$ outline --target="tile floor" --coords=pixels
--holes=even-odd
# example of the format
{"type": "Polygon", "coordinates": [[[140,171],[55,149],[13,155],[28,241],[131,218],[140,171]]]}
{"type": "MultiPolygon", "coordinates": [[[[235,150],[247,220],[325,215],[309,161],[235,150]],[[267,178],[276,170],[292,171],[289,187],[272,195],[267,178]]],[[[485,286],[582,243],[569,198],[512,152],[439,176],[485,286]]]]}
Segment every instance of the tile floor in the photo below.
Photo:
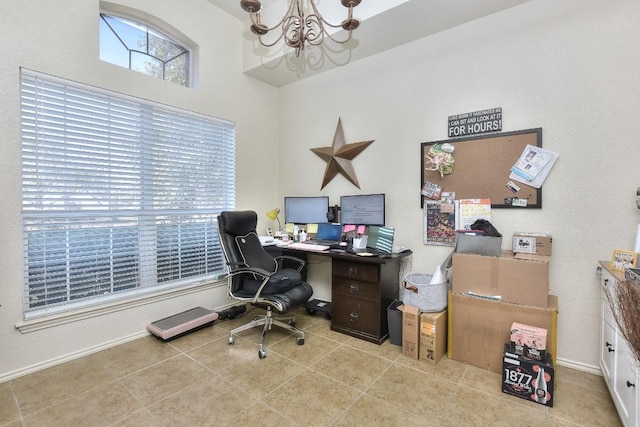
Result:
{"type": "Polygon", "coordinates": [[[245,331],[229,346],[227,330],[251,320],[256,311],[234,320],[218,321],[212,326],[166,343],[150,336],[20,378],[0,384],[0,426],[297,426],[529,426],[615,426],[621,423],[601,377],[561,367],[557,369],[554,408],[549,408],[501,393],[501,377],[497,374],[444,358],[435,366],[403,357],[400,347],[385,343],[376,345],[329,330],[330,322],[320,315],[309,316],[302,309],[296,311],[297,325],[305,330],[305,344],[301,346],[286,332],[275,327],[267,336],[267,357],[260,361],[257,350],[258,330],[245,331]]]}

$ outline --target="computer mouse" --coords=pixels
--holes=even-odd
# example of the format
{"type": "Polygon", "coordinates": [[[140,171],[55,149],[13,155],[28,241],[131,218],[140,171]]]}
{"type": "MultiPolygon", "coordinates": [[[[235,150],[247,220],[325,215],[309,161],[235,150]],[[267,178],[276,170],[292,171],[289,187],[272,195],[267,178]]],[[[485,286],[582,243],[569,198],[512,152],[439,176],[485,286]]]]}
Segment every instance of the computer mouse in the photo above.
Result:
{"type": "Polygon", "coordinates": [[[340,246],[344,247],[347,246],[347,242],[340,242],[339,245],[340,246]]]}

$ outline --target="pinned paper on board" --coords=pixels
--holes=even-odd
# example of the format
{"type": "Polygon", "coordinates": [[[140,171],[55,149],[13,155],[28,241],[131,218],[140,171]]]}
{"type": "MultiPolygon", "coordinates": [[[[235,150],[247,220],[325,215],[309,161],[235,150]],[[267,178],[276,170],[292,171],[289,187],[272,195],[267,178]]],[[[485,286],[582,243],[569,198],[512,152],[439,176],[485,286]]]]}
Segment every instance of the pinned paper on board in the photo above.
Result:
{"type": "Polygon", "coordinates": [[[423,243],[426,245],[432,245],[455,246],[456,235],[455,230],[455,213],[442,211],[442,207],[446,204],[436,201],[425,201],[423,212],[424,217],[423,220],[423,243]]]}
{"type": "Polygon", "coordinates": [[[472,224],[474,224],[476,220],[481,219],[491,221],[491,215],[492,211],[490,199],[461,199],[455,201],[456,208],[455,211],[455,230],[470,230],[472,224]]]}
{"type": "Polygon", "coordinates": [[[448,143],[436,144],[432,145],[427,153],[425,153],[425,158],[424,162],[426,170],[439,172],[440,176],[443,177],[453,172],[453,167],[455,160],[454,154],[455,150],[454,146],[448,143]]]}
{"type": "Polygon", "coordinates": [[[523,151],[520,157],[511,168],[510,179],[518,181],[536,188],[540,188],[547,177],[551,169],[555,163],[559,155],[558,153],[536,146],[528,144],[523,151]]]}

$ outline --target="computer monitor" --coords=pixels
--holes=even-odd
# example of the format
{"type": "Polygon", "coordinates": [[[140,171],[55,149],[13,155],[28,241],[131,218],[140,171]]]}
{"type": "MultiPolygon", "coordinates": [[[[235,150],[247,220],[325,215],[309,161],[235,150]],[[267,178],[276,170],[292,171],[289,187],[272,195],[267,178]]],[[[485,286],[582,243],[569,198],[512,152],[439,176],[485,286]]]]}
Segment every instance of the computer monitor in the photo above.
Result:
{"type": "Polygon", "coordinates": [[[354,195],[344,195],[340,197],[341,220],[342,224],[359,225],[368,225],[385,226],[385,193],[380,194],[354,195]]]}
{"type": "Polygon", "coordinates": [[[327,222],[327,214],[329,206],[329,196],[316,196],[314,197],[285,197],[284,199],[285,223],[303,224],[327,222]]]}

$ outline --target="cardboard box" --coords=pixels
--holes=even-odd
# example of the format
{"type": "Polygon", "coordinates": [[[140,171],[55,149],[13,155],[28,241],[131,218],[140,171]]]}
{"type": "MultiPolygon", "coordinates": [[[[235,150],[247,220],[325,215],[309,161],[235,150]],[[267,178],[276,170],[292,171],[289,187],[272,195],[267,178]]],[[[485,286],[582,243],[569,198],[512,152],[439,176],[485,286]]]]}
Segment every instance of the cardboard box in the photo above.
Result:
{"type": "Polygon", "coordinates": [[[545,359],[546,342],[547,334],[547,330],[539,327],[514,322],[511,327],[511,334],[510,338],[512,345],[511,349],[515,354],[539,361],[545,359]]]}
{"type": "Polygon", "coordinates": [[[420,324],[420,315],[418,307],[410,305],[402,305],[397,308],[403,312],[402,337],[402,354],[411,358],[418,359],[419,355],[419,337],[420,332],[419,328],[420,324]]]}
{"type": "Polygon", "coordinates": [[[453,254],[452,281],[452,292],[459,294],[466,294],[470,292],[485,296],[497,297],[500,301],[539,307],[546,307],[548,302],[549,274],[549,261],[515,259],[511,252],[503,252],[501,257],[491,257],[478,255],[457,253],[453,254]]]}
{"type": "Polygon", "coordinates": [[[548,262],[550,261],[550,257],[549,256],[520,253],[514,253],[513,256],[515,259],[541,261],[548,262]]]}
{"type": "Polygon", "coordinates": [[[512,352],[520,356],[533,360],[540,361],[545,360],[546,354],[546,350],[540,350],[523,345],[519,345],[511,342],[512,346],[512,352]]]}
{"type": "Polygon", "coordinates": [[[531,233],[514,233],[512,241],[513,252],[527,254],[545,256],[551,256],[552,252],[552,238],[549,234],[531,233]]]}
{"type": "Polygon", "coordinates": [[[422,313],[420,316],[420,338],[419,359],[435,364],[446,354],[447,350],[446,346],[447,342],[447,310],[435,313],[422,313]]]}
{"type": "Polygon", "coordinates": [[[547,329],[546,349],[555,357],[556,351],[558,300],[556,296],[549,294],[547,307],[535,307],[502,302],[450,293],[448,310],[449,318],[449,337],[448,341],[449,357],[455,360],[498,373],[501,373],[504,344],[510,340],[510,327],[514,321],[525,324],[534,325],[547,329]]]}
{"type": "Polygon", "coordinates": [[[508,394],[512,395],[547,406],[553,407],[554,383],[555,374],[551,356],[547,353],[545,361],[536,361],[525,358],[516,354],[511,351],[511,344],[506,344],[504,351],[503,358],[502,381],[502,392],[508,394]]]}

